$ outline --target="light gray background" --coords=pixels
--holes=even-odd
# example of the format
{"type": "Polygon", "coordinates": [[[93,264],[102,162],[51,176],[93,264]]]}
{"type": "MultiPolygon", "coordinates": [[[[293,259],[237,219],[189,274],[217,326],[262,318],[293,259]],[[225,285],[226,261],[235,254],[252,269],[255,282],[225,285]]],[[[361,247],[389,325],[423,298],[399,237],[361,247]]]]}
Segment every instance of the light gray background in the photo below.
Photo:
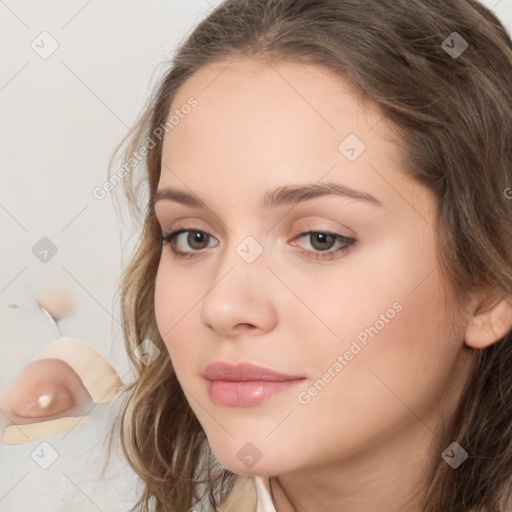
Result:
{"type": "MultiPolygon", "coordinates": [[[[135,118],[177,44],[220,0],[153,0],[149,2],[84,0],[43,2],[35,0],[0,0],[0,153],[1,157],[0,198],[1,253],[0,278],[0,395],[35,353],[60,336],[33,300],[34,295],[57,285],[64,287],[72,298],[76,312],[59,322],[62,334],[89,344],[111,362],[125,382],[130,377],[128,362],[123,350],[115,290],[121,268],[126,262],[133,225],[125,218],[120,220],[109,195],[103,200],[94,199],[92,190],[106,181],[108,162],[113,150],[135,118]],[[31,249],[43,237],[49,238],[58,251],[46,264],[35,257],[31,249]],[[51,40],[40,34],[46,30],[59,46],[49,58],[42,58],[30,45],[45,37],[44,49],[50,48],[51,40]],[[11,304],[19,305],[17,309],[7,308],[11,304]]],[[[106,479],[99,476],[104,436],[110,421],[119,412],[114,406],[98,407],[91,413],[92,421],[66,435],[47,438],[59,457],[46,471],[38,466],[30,456],[42,441],[16,446],[0,445],[0,511],[48,511],[127,511],[135,501],[137,480],[121,459],[106,479]]],[[[493,9],[512,32],[512,0],[487,0],[482,3],[493,9]]],[[[0,428],[6,424],[0,413],[0,428]]]]}

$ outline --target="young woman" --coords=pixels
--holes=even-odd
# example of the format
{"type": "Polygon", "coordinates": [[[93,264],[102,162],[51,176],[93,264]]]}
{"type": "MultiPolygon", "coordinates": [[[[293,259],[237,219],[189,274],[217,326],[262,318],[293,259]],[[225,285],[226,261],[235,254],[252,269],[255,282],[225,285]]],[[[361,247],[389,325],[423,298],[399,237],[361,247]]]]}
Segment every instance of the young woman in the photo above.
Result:
{"type": "Polygon", "coordinates": [[[185,512],[190,510],[348,512],[390,511],[427,512],[506,511],[511,496],[512,453],[512,40],[494,13],[473,0],[226,0],[202,21],[180,46],[168,70],[128,138],[119,146],[116,172],[142,225],[138,246],[122,277],[120,289],[127,350],[137,377],[126,389],[126,406],[117,428],[126,458],[146,485],[138,509],[185,512]]]}

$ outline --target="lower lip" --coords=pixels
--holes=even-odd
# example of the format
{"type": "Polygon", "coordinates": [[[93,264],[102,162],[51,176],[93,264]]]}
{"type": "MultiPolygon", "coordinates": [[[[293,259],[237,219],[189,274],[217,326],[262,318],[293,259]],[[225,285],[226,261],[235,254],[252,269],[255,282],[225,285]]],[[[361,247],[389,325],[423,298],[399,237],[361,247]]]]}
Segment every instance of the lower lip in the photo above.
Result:
{"type": "Polygon", "coordinates": [[[208,381],[208,393],[211,399],[219,404],[234,407],[244,407],[256,405],[268,398],[291,389],[304,381],[304,379],[281,381],[248,381],[244,382],[236,381],[208,381]]]}

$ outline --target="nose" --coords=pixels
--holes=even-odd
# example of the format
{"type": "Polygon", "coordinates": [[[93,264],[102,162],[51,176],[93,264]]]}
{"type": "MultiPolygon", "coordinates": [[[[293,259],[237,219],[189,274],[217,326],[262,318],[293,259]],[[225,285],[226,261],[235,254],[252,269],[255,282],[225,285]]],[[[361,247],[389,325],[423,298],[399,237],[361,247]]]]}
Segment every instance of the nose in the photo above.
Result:
{"type": "Polygon", "coordinates": [[[273,288],[276,284],[272,278],[272,274],[266,267],[263,261],[248,263],[234,253],[234,257],[226,259],[225,263],[216,275],[212,285],[205,295],[201,303],[200,316],[203,323],[222,337],[233,337],[240,333],[251,332],[257,334],[272,330],[277,322],[277,312],[275,306],[273,288]]]}

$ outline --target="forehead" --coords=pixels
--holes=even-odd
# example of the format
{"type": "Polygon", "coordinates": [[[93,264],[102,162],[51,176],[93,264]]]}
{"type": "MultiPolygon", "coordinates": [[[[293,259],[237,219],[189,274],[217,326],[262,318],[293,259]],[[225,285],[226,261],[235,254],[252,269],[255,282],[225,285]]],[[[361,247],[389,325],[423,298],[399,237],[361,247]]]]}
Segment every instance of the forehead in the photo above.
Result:
{"type": "Polygon", "coordinates": [[[376,121],[383,119],[383,112],[379,105],[362,97],[347,79],[322,66],[313,64],[284,61],[271,63],[257,58],[232,57],[203,66],[192,75],[179,89],[171,106],[171,112],[180,107],[192,94],[198,101],[204,111],[220,113],[220,120],[233,112],[252,115],[251,121],[255,120],[254,116],[259,113],[261,122],[274,122],[287,111],[292,112],[297,120],[310,118],[315,121],[314,126],[323,125],[324,129],[334,131],[345,128],[341,123],[344,117],[350,119],[353,126],[360,125],[361,131],[373,128],[376,121]]]}
{"type": "Polygon", "coordinates": [[[229,189],[229,183],[238,183],[238,194],[246,186],[247,192],[277,187],[285,183],[320,181],[323,177],[357,188],[361,188],[385,201],[395,194],[400,179],[401,155],[395,143],[395,133],[378,105],[358,95],[349,82],[323,67],[309,64],[284,62],[270,63],[255,59],[231,58],[201,67],[178,91],[170,108],[170,115],[177,114],[192,96],[198,104],[180,119],[164,137],[161,186],[181,185],[179,176],[185,179],[196,194],[222,183],[229,189]],[[350,161],[343,150],[355,141],[360,156],[350,161]]]}

